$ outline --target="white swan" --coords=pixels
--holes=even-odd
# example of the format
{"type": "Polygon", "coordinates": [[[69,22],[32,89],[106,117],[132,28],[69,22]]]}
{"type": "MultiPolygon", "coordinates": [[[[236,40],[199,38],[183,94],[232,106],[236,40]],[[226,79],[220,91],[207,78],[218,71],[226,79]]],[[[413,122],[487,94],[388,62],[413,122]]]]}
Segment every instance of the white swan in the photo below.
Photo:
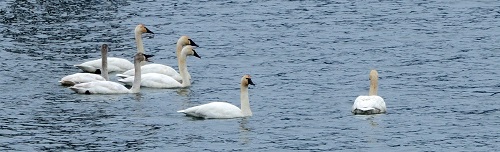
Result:
{"type": "Polygon", "coordinates": [[[84,94],[109,94],[130,93],[139,93],[140,91],[141,76],[140,73],[140,63],[143,61],[147,61],[147,60],[146,56],[142,53],[137,53],[134,58],[134,66],[138,69],[137,72],[137,76],[131,88],[132,89],[127,89],[126,87],[119,83],[110,81],[96,81],[85,83],[81,83],[73,86],[69,88],[77,93],[84,94]]]}
{"type": "MultiPolygon", "coordinates": [[[[108,71],[111,72],[120,71],[124,71],[129,70],[134,68],[134,64],[127,60],[122,58],[110,57],[107,58],[108,62],[108,71]]],[[[143,53],[144,54],[145,53],[143,45],[142,37],[141,37],[143,33],[155,33],[151,32],[148,28],[146,28],[144,24],[140,24],[138,25],[137,25],[134,31],[135,35],[135,39],[137,47],[137,52],[143,53]]],[[[93,73],[96,69],[101,69],[101,59],[95,59],[97,60],[88,61],[81,64],[75,65],[74,66],[79,68],[86,72],[89,72],[93,73]]]]}
{"type": "MultiPolygon", "coordinates": [[[[174,78],[176,80],[181,82],[182,78],[178,72],[176,70],[169,66],[161,64],[148,64],[143,66],[142,65],[141,70],[142,74],[151,73],[157,73],[166,75],[174,78]]],[[[187,45],[195,46],[199,46],[187,36],[181,36],[178,40],[176,44],[176,54],[178,62],[179,65],[179,62],[180,54],[183,47],[187,45]]],[[[117,77],[125,78],[127,77],[134,76],[135,71],[132,69],[120,74],[116,74],[117,77]]],[[[188,77],[190,81],[191,77],[188,73],[188,77]]]]}
{"type": "Polygon", "coordinates": [[[77,73],[63,77],[59,82],[63,85],[71,86],[80,83],[84,83],[94,81],[105,81],[109,80],[107,66],[107,53],[108,48],[107,44],[103,44],[101,47],[101,56],[102,60],[101,65],[102,63],[102,71],[98,69],[97,69],[95,74],[89,73],[77,73]]]}
{"type": "Polygon", "coordinates": [[[382,97],[378,96],[377,95],[378,75],[377,71],[375,70],[371,70],[369,78],[370,80],[370,84],[369,95],[367,96],[359,96],[356,98],[354,103],[352,107],[352,111],[350,111],[354,114],[363,114],[367,115],[372,114],[376,114],[385,113],[386,111],[386,105],[382,97]]]}
{"type": "Polygon", "coordinates": [[[249,84],[254,85],[251,79],[250,75],[244,75],[241,80],[240,93],[241,109],[232,104],[225,102],[213,102],[193,107],[178,111],[176,112],[184,113],[189,116],[205,118],[232,118],[252,116],[252,113],[250,107],[249,101],[248,88],[249,84]]]}
{"type": "MultiPolygon", "coordinates": [[[[186,60],[187,56],[194,56],[200,58],[201,58],[196,52],[193,48],[193,46],[187,45],[182,49],[180,56],[179,57],[179,64],[178,64],[181,77],[182,77],[182,83],[169,76],[157,73],[151,73],[141,74],[142,76],[141,82],[141,86],[145,87],[160,88],[182,88],[187,87],[191,85],[191,82],[188,77],[189,73],[187,69],[186,60]]],[[[120,79],[118,81],[126,84],[129,85],[133,82],[135,76],[131,76],[126,78],[120,79]]]]}

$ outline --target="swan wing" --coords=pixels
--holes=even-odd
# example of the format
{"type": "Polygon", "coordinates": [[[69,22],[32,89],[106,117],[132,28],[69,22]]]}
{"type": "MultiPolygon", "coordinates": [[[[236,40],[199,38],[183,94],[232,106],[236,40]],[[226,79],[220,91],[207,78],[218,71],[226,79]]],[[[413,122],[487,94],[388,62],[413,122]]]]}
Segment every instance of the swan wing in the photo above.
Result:
{"type": "Polygon", "coordinates": [[[382,97],[378,96],[358,96],[355,100],[355,101],[352,107],[352,112],[356,114],[357,113],[361,113],[368,112],[369,110],[369,114],[381,113],[385,113],[386,111],[386,106],[384,101],[382,97]]]}
{"type": "MultiPolygon", "coordinates": [[[[125,71],[131,69],[135,68],[134,67],[133,63],[125,59],[113,57],[108,57],[108,72],[121,71],[125,71]]],[[[75,65],[74,66],[79,68],[86,72],[91,72],[91,73],[95,72],[96,69],[102,69],[102,63],[101,59],[95,59],[97,60],[93,60],[85,62],[81,64],[75,65]]]]}
{"type": "Polygon", "coordinates": [[[72,90],[76,92],[76,93],[85,94],[108,94],[125,93],[129,93],[129,89],[118,83],[109,81],[92,81],[94,82],[83,83],[77,84],[69,88],[72,90]]]}
{"type": "Polygon", "coordinates": [[[90,82],[95,81],[107,81],[100,75],[88,73],[74,73],[76,74],[69,75],[62,78],[59,82],[63,85],[74,85],[74,84],[90,82]]]}
{"type": "MultiPolygon", "coordinates": [[[[141,72],[142,74],[153,73],[157,73],[166,75],[174,78],[175,80],[179,81],[183,80],[182,79],[179,73],[172,68],[172,67],[160,64],[146,64],[148,65],[141,66],[141,72]]],[[[121,74],[117,74],[116,76],[124,78],[132,76],[134,76],[135,70],[133,69],[126,71],[125,72],[121,74]]]]}
{"type": "MultiPolygon", "coordinates": [[[[156,88],[179,88],[183,85],[176,80],[169,76],[157,73],[147,73],[141,75],[141,86],[145,87],[156,88]]],[[[117,80],[127,85],[131,85],[133,82],[135,77],[134,76],[130,76],[122,79],[117,80]]]]}
{"type": "Polygon", "coordinates": [[[186,114],[186,115],[195,117],[208,118],[206,119],[213,118],[219,118],[223,119],[226,118],[230,118],[243,117],[240,108],[239,108],[232,104],[225,102],[213,102],[209,103],[193,107],[178,111],[177,112],[186,114]]]}

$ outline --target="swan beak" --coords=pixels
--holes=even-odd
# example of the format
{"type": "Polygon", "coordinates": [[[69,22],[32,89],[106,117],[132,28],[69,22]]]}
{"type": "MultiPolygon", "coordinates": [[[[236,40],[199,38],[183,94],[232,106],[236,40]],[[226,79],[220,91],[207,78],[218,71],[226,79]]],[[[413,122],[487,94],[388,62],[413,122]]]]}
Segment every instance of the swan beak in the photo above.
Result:
{"type": "Polygon", "coordinates": [[[194,46],[199,47],[195,42],[190,39],[188,39],[191,46],[194,46]]]}
{"type": "Polygon", "coordinates": [[[247,78],[248,82],[248,84],[253,85],[255,85],[250,78],[247,78]]]}
{"type": "Polygon", "coordinates": [[[146,33],[148,33],[155,34],[147,28],[144,29],[146,29],[146,33]]]}
{"type": "Polygon", "coordinates": [[[196,57],[200,58],[201,60],[201,57],[197,54],[195,50],[193,49],[194,54],[192,54],[196,57]]]}
{"type": "Polygon", "coordinates": [[[152,62],[152,61],[148,59],[151,58],[155,55],[148,55],[144,54],[146,60],[144,60],[148,62],[152,62]]]}

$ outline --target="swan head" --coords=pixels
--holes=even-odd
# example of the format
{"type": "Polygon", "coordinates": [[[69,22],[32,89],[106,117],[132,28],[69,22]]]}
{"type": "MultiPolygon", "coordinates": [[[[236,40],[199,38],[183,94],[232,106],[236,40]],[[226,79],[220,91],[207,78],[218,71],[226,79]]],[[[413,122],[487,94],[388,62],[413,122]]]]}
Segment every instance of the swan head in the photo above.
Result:
{"type": "Polygon", "coordinates": [[[251,78],[252,77],[248,74],[247,74],[243,76],[241,80],[242,87],[243,86],[256,85],[252,82],[251,78]]]}
{"type": "Polygon", "coordinates": [[[187,36],[182,36],[178,39],[177,44],[181,46],[189,45],[199,47],[194,41],[187,36]]]}
{"type": "Polygon", "coordinates": [[[144,24],[140,24],[136,26],[135,31],[137,33],[141,33],[139,34],[146,33],[150,33],[155,34],[147,28],[144,24]]]}
{"type": "Polygon", "coordinates": [[[194,49],[194,47],[190,45],[187,45],[183,47],[182,51],[184,54],[185,52],[188,57],[188,55],[190,56],[194,56],[200,58],[201,58],[196,52],[194,49]]]}
{"type": "Polygon", "coordinates": [[[136,53],[135,57],[134,55],[134,60],[137,62],[148,61],[148,55],[145,55],[144,53],[138,52],[140,53],[136,53]]]}

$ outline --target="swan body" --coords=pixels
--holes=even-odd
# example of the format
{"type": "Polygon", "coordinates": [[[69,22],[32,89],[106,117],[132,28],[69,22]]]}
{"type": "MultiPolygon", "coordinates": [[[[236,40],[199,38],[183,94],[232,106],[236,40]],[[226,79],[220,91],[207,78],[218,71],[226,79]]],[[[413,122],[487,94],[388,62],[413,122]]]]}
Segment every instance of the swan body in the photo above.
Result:
{"type": "Polygon", "coordinates": [[[135,68],[139,69],[137,70],[136,71],[138,76],[134,80],[134,82],[131,88],[132,89],[128,89],[120,83],[108,81],[95,81],[84,83],[77,84],[69,88],[72,90],[76,92],[76,93],[85,94],[113,94],[134,93],[139,93],[140,91],[141,76],[140,73],[140,63],[147,60],[145,55],[142,53],[137,53],[135,57],[134,62],[135,68]]]}
{"type": "MultiPolygon", "coordinates": [[[[182,78],[178,72],[170,66],[159,64],[149,64],[141,66],[142,74],[151,73],[158,73],[166,75],[174,78],[176,80],[181,82],[182,78]]],[[[181,36],[178,40],[176,44],[176,55],[179,63],[181,52],[184,46],[188,45],[195,46],[199,46],[187,36],[181,36]]],[[[118,77],[124,78],[132,76],[134,76],[134,72],[132,68],[131,70],[125,71],[124,73],[115,75],[118,77]]],[[[188,77],[191,81],[191,77],[188,73],[188,77]]]]}
{"type": "MultiPolygon", "coordinates": [[[[122,71],[126,71],[134,68],[134,64],[127,60],[122,58],[110,57],[107,58],[108,62],[108,70],[109,72],[122,71]]],[[[144,33],[153,33],[142,24],[138,24],[140,25],[137,25],[134,32],[135,34],[135,38],[137,46],[137,52],[143,53],[144,54],[145,53],[144,49],[141,35],[144,33]]],[[[93,60],[85,62],[81,64],[75,65],[74,66],[79,68],[86,72],[94,73],[96,69],[101,69],[101,59],[96,59],[98,60],[93,60]]]]}
{"type": "Polygon", "coordinates": [[[249,103],[248,89],[248,85],[255,85],[251,80],[250,75],[245,75],[242,77],[240,91],[241,109],[232,104],[225,102],[213,102],[193,107],[182,110],[177,111],[177,112],[186,114],[188,116],[198,117],[208,119],[214,118],[215,119],[225,119],[232,118],[245,117],[252,116],[252,114],[249,103]]]}
{"type": "Polygon", "coordinates": [[[386,105],[383,98],[379,96],[377,96],[378,74],[376,70],[371,70],[370,75],[370,86],[369,95],[367,96],[359,96],[356,98],[352,107],[352,111],[350,111],[354,114],[360,114],[365,115],[376,114],[385,113],[386,111],[386,105]]]}
{"type": "MultiPolygon", "coordinates": [[[[187,69],[186,60],[187,56],[194,56],[200,58],[200,57],[193,48],[192,46],[188,45],[186,45],[182,50],[182,52],[179,59],[180,60],[179,65],[179,69],[181,73],[182,83],[172,77],[163,74],[155,73],[150,73],[142,74],[141,79],[141,86],[145,87],[158,88],[181,88],[188,87],[192,84],[191,83],[188,77],[189,73],[187,69]]],[[[128,85],[130,85],[133,81],[135,77],[131,76],[126,78],[120,79],[118,81],[128,85]]]]}
{"type": "Polygon", "coordinates": [[[100,60],[101,62],[102,72],[98,69],[95,70],[95,74],[87,73],[77,73],[63,77],[59,82],[63,85],[67,85],[71,86],[80,83],[84,83],[94,81],[105,81],[109,80],[108,75],[107,56],[108,48],[107,44],[103,44],[101,47],[101,55],[104,60],[100,60]]]}

